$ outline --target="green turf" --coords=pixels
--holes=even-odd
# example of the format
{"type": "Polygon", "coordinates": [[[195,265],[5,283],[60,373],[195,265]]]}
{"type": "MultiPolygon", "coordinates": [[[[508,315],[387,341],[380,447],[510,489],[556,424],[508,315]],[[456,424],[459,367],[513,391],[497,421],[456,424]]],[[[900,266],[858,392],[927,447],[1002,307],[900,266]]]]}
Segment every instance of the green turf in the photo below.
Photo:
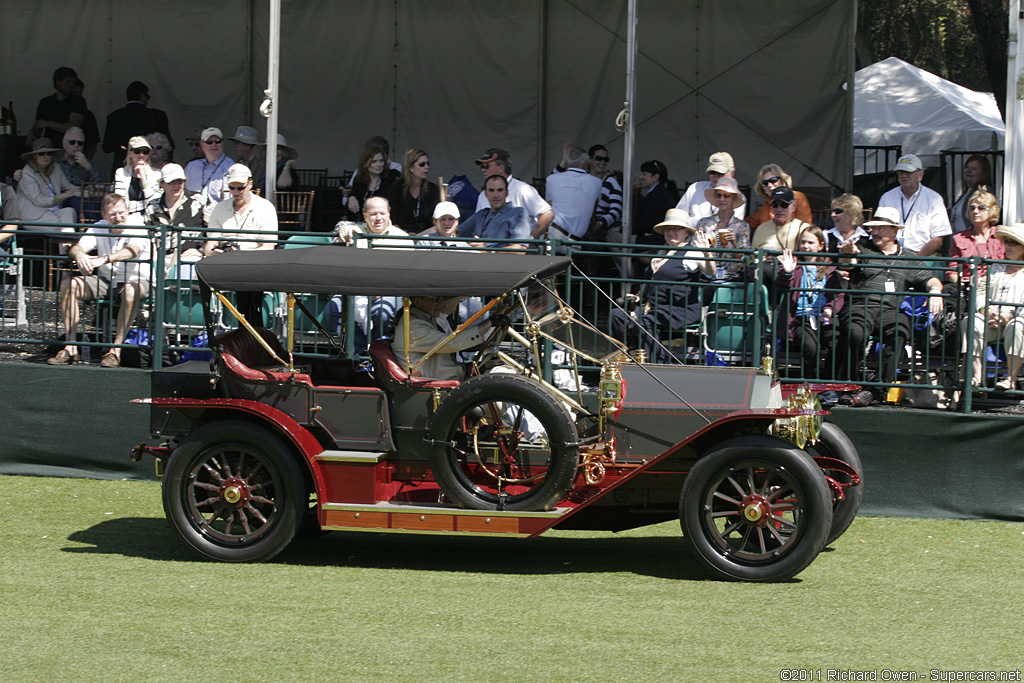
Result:
{"type": "Polygon", "coordinates": [[[677,524],[669,523],[617,535],[600,532],[552,532],[535,540],[451,538],[433,536],[333,533],[299,541],[272,564],[234,565],[197,560],[173,537],[163,516],[157,483],[2,476],[0,480],[0,681],[377,681],[420,683],[439,681],[575,682],[779,681],[782,668],[837,669],[916,671],[926,681],[930,670],[1016,670],[1022,666],[1018,615],[1024,600],[1024,524],[863,517],[792,583],[769,585],[710,581],[683,551],[677,524]]]}

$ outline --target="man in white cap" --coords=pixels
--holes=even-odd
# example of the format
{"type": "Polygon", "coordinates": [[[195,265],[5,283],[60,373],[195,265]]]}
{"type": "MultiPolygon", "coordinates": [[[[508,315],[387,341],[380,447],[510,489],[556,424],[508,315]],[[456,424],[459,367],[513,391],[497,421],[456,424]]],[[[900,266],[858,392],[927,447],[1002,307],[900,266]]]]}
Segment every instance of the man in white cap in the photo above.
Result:
{"type": "MultiPolygon", "coordinates": [[[[234,250],[273,250],[276,245],[278,222],[276,210],[272,203],[252,193],[253,182],[250,169],[242,164],[233,164],[224,176],[227,189],[231,196],[217,204],[210,215],[208,237],[204,247],[205,255],[234,250]]],[[[263,325],[262,303],[263,292],[236,292],[239,311],[251,322],[258,325],[263,325]]]]}
{"type": "Polygon", "coordinates": [[[904,227],[899,241],[906,250],[920,256],[929,256],[941,250],[944,236],[952,234],[952,230],[944,202],[940,194],[921,184],[925,173],[920,158],[912,154],[906,154],[900,157],[895,167],[898,181],[898,186],[888,191],[879,199],[878,208],[889,207],[898,210],[900,222],[904,227]]]}
{"type": "Polygon", "coordinates": [[[181,166],[174,163],[168,163],[163,166],[160,184],[163,192],[146,206],[146,224],[155,226],[160,225],[189,229],[187,230],[168,230],[166,234],[166,247],[165,268],[168,273],[176,262],[194,262],[202,258],[205,235],[207,207],[204,195],[185,189],[186,176],[181,166]]]}
{"type": "Polygon", "coordinates": [[[203,130],[201,134],[201,146],[203,153],[203,158],[190,161],[184,168],[186,176],[186,189],[204,194],[211,203],[218,203],[222,201],[226,183],[225,178],[228,170],[235,162],[223,152],[224,137],[220,129],[215,127],[210,127],[203,130]]]}
{"type": "MultiPolygon", "coordinates": [[[[904,293],[910,289],[928,292],[928,311],[936,316],[943,311],[942,282],[928,270],[904,258],[915,254],[905,247],[901,247],[897,238],[902,226],[898,209],[891,207],[879,207],[871,220],[863,224],[881,257],[858,260],[857,256],[862,253],[856,243],[847,244],[841,249],[840,263],[850,270],[850,290],[842,309],[840,358],[845,358],[848,365],[838,379],[855,380],[864,355],[866,338],[870,334],[878,334],[884,346],[880,354],[879,382],[894,382],[896,370],[905,355],[905,347],[910,339],[911,319],[900,311],[900,305],[906,298],[904,293]]],[[[861,392],[853,398],[858,405],[866,404],[871,397],[861,392]]]]}
{"type": "Polygon", "coordinates": [[[250,168],[254,180],[258,180],[264,172],[264,163],[262,159],[258,159],[257,150],[259,144],[259,134],[255,128],[243,125],[238,127],[234,135],[227,138],[232,141],[235,162],[244,164],[250,168]]]}
{"type": "MultiPolygon", "coordinates": [[[[716,214],[715,207],[706,199],[706,191],[714,186],[721,177],[735,177],[735,163],[731,154],[724,152],[716,152],[710,155],[706,171],[710,180],[694,182],[689,186],[675,207],[686,212],[695,221],[716,214]]],[[[746,214],[747,206],[745,201],[733,212],[737,218],[743,218],[746,214]]]]}

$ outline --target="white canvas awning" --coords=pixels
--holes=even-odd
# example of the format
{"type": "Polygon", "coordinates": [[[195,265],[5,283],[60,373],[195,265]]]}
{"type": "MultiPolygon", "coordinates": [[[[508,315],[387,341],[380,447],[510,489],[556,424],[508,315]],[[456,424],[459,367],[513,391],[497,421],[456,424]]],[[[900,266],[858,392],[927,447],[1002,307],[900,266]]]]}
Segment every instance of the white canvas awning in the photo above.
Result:
{"type": "Polygon", "coordinates": [[[891,57],[856,71],[853,122],[853,141],[855,145],[881,146],[901,145],[904,153],[911,153],[921,157],[926,166],[939,166],[938,155],[943,149],[976,151],[1004,149],[1007,128],[1001,118],[998,106],[992,94],[976,92],[941,78],[895,57],[891,57]]]}

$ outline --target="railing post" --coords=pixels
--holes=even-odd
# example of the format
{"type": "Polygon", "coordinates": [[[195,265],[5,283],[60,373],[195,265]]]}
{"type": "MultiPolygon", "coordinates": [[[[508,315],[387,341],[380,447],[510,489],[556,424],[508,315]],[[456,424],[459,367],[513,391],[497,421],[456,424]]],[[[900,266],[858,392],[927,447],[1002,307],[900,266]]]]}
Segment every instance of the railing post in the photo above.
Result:
{"type": "MultiPolygon", "coordinates": [[[[963,395],[962,408],[964,413],[969,415],[972,411],[974,354],[974,338],[976,334],[974,320],[977,313],[977,295],[980,284],[979,269],[980,259],[976,256],[970,259],[971,276],[967,310],[967,316],[961,323],[966,329],[966,349],[963,355],[962,362],[964,366],[963,395]]],[[[984,357],[982,363],[982,379],[985,375],[984,357]]],[[[987,305],[987,287],[986,289],[986,307],[987,305]]]]}
{"type": "Polygon", "coordinates": [[[168,226],[162,225],[156,226],[157,253],[154,258],[151,254],[151,271],[155,276],[155,285],[151,294],[154,298],[153,314],[150,320],[152,347],[152,359],[151,364],[152,370],[159,370],[163,367],[162,363],[164,346],[163,323],[165,316],[165,303],[163,294],[166,284],[166,272],[165,268],[166,254],[166,241],[168,226]]]}

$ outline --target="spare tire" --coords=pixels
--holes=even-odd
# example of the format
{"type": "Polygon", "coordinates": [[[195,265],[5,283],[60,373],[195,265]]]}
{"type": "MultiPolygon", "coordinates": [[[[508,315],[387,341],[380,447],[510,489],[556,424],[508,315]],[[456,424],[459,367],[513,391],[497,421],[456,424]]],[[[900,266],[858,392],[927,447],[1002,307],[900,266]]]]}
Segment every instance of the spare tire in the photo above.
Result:
{"type": "Polygon", "coordinates": [[[536,381],[522,376],[495,374],[471,378],[450,393],[439,407],[431,423],[429,461],[440,488],[450,501],[461,507],[485,510],[549,510],[568,493],[575,479],[578,462],[577,432],[571,415],[551,391],[536,381]]]}

